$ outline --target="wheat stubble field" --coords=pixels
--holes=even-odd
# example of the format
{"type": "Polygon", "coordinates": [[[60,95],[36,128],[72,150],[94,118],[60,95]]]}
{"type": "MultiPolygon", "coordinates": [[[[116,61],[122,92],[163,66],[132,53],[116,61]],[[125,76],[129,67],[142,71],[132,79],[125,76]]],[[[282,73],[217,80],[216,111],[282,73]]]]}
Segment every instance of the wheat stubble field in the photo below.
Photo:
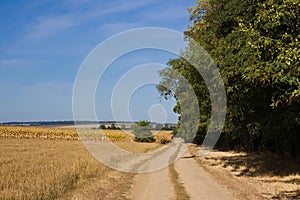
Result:
{"type": "MultiPolygon", "coordinates": [[[[8,127],[0,126],[0,199],[70,199],[74,198],[83,199],[126,199],[126,193],[130,186],[133,174],[119,172],[103,165],[93,158],[85,148],[79,139],[76,130],[71,128],[66,129],[30,127],[8,127]]],[[[117,145],[126,150],[144,153],[160,147],[160,143],[138,143],[134,142],[131,136],[119,130],[107,130],[105,133],[107,137],[117,145]]]]}
{"type": "MultiPolygon", "coordinates": [[[[234,152],[227,152],[213,151],[205,159],[199,159],[195,157],[200,148],[192,145],[190,147],[190,151],[168,167],[159,171],[147,174],[137,174],[125,173],[111,169],[94,159],[85,148],[79,139],[76,129],[70,128],[15,127],[11,126],[0,126],[0,199],[171,199],[217,199],[221,198],[226,199],[299,199],[299,165],[288,160],[283,160],[271,154],[234,152]]],[[[131,132],[126,133],[120,130],[105,130],[105,135],[116,145],[128,151],[144,153],[154,150],[162,146],[161,140],[169,137],[171,133],[166,131],[157,133],[155,138],[157,142],[151,143],[142,143],[134,142],[131,132]]],[[[99,130],[89,130],[92,135],[99,130]]]]}

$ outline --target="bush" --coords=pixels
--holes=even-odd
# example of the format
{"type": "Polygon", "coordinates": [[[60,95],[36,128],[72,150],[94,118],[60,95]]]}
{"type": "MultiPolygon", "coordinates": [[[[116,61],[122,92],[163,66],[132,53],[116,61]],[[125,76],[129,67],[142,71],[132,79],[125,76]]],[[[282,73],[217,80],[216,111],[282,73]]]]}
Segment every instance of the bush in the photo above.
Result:
{"type": "Polygon", "coordinates": [[[162,132],[158,132],[154,137],[156,142],[162,144],[166,144],[172,141],[173,137],[174,137],[172,133],[173,132],[165,131],[160,131],[162,132]]]}
{"type": "Polygon", "coordinates": [[[154,142],[155,140],[153,135],[151,131],[150,122],[144,120],[132,125],[133,132],[135,136],[135,141],[138,142],[154,142]]]}
{"type": "Polygon", "coordinates": [[[99,129],[106,129],[106,126],[103,124],[102,123],[99,127],[99,129]]]}

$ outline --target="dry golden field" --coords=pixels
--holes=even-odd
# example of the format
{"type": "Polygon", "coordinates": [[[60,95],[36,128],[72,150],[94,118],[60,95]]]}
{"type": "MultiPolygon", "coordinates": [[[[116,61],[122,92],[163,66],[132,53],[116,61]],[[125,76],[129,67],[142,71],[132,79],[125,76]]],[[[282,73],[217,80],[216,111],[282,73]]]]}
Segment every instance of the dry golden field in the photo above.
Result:
{"type": "MultiPolygon", "coordinates": [[[[105,166],[92,157],[81,142],[76,129],[72,128],[57,128],[23,127],[0,126],[0,199],[127,199],[127,194],[132,183],[134,174],[120,172],[105,166]]],[[[265,199],[296,199],[300,197],[300,188],[299,165],[287,160],[282,159],[270,154],[255,154],[231,152],[223,152],[213,151],[204,159],[196,161],[215,178],[218,183],[230,188],[232,193],[243,199],[249,199],[261,197],[265,199]]],[[[169,141],[173,138],[171,132],[163,131],[155,133],[156,143],[140,143],[134,142],[132,133],[119,130],[103,130],[106,137],[119,147],[129,151],[143,153],[154,150],[161,146],[162,141],[169,141]]],[[[100,130],[83,130],[88,137],[95,136],[100,130]]],[[[176,184],[181,192],[179,197],[185,197],[183,186],[176,184]]],[[[191,150],[196,152],[200,149],[191,148],[191,150]]],[[[176,173],[170,173],[176,178],[176,173]]]]}
{"type": "Polygon", "coordinates": [[[84,148],[79,141],[69,141],[57,140],[57,141],[33,139],[0,139],[0,145],[1,152],[0,159],[0,199],[52,199],[63,196],[68,192],[90,180],[92,178],[100,178],[105,177],[110,170],[92,158],[84,148]]]}
{"type": "MultiPolygon", "coordinates": [[[[132,181],[133,174],[124,173],[113,170],[100,163],[92,157],[82,144],[75,129],[70,128],[66,129],[31,127],[16,127],[0,126],[0,199],[53,199],[57,198],[64,199],[70,199],[74,198],[85,199],[126,199],[125,194],[132,181]]],[[[129,151],[144,153],[158,148],[161,144],[159,143],[139,143],[133,142],[133,137],[119,130],[105,130],[105,135],[117,145],[122,148],[129,151]]]]}
{"type": "Polygon", "coordinates": [[[0,138],[6,138],[27,139],[45,139],[56,140],[60,139],[73,140],[77,140],[79,139],[77,131],[75,128],[47,128],[37,127],[17,126],[0,126],[0,138]]]}
{"type": "MultiPolygon", "coordinates": [[[[80,140],[77,129],[75,128],[56,128],[38,127],[16,126],[0,126],[0,138],[28,139],[38,139],[61,140],[80,140]]],[[[87,129],[79,129],[80,134],[82,138],[87,137],[94,137],[99,139],[99,133],[104,133],[109,140],[113,142],[134,142],[134,136],[129,129],[125,131],[121,130],[111,130],[105,129],[107,130],[87,129]]],[[[155,141],[158,143],[166,143],[172,141],[172,131],[152,131],[155,136],[155,141]]]]}

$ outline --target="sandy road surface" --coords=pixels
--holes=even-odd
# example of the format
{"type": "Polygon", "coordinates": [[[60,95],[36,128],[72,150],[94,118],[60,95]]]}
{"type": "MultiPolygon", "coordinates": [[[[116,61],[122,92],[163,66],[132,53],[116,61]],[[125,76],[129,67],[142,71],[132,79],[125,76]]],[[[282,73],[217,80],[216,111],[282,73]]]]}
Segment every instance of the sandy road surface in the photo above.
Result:
{"type": "MultiPolygon", "coordinates": [[[[175,169],[179,174],[180,179],[183,183],[186,190],[192,199],[198,200],[199,199],[203,200],[208,199],[215,199],[230,200],[234,199],[226,189],[218,184],[208,173],[201,168],[191,156],[189,152],[186,152],[182,157],[175,162],[175,169]]],[[[131,189],[129,198],[134,200],[171,199],[175,199],[175,194],[173,184],[170,177],[168,167],[158,171],[147,174],[142,174],[136,175],[133,185],[131,189]]]]}
{"type": "Polygon", "coordinates": [[[165,168],[155,172],[144,174],[142,174],[136,175],[134,181],[133,186],[131,190],[129,198],[135,200],[164,200],[175,199],[175,194],[173,186],[170,179],[168,171],[168,167],[165,168]]]}
{"type": "Polygon", "coordinates": [[[186,152],[182,158],[178,159],[175,163],[175,170],[178,172],[179,176],[183,183],[186,190],[192,199],[210,200],[213,199],[231,200],[235,199],[232,197],[227,189],[219,185],[204,169],[199,166],[189,152],[186,152]]]}

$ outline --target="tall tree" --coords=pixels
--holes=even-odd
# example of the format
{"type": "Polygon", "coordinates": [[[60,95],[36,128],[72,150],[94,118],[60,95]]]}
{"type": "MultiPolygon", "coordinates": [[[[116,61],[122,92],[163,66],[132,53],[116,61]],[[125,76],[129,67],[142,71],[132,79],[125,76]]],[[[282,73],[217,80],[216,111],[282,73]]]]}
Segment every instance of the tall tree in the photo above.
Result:
{"type": "MultiPolygon", "coordinates": [[[[300,102],[299,98],[300,92],[300,50],[299,46],[300,34],[300,0],[205,0],[201,0],[190,11],[193,24],[185,33],[188,40],[195,40],[205,48],[218,66],[226,87],[227,97],[227,120],[221,142],[228,147],[236,147],[250,150],[267,149],[283,154],[299,156],[300,149],[295,143],[300,140],[298,131],[300,127],[300,102]]],[[[175,70],[185,77],[192,86],[198,98],[201,115],[199,124],[200,142],[210,120],[210,104],[209,95],[206,85],[201,76],[183,57],[168,62],[170,67],[161,72],[162,81],[158,88],[163,96],[170,97],[176,90],[163,87],[165,81],[173,80],[176,87],[173,74],[169,71],[175,70]]],[[[174,110],[182,115],[179,101],[174,110]]]]}

